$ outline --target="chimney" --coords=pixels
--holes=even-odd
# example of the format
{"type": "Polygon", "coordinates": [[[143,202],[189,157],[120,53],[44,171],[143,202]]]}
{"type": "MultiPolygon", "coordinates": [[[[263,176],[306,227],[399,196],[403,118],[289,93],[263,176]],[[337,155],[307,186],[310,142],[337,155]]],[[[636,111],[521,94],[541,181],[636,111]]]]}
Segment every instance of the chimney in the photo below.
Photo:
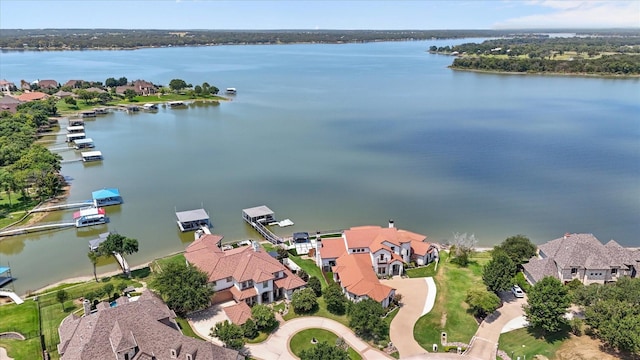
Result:
{"type": "Polygon", "coordinates": [[[390,219],[388,225],[389,228],[393,228],[395,227],[394,222],[394,220],[390,219]]]}
{"type": "Polygon", "coordinates": [[[566,234],[565,232],[563,239],[566,240],[571,234],[567,232],[566,234]]]}
{"type": "Polygon", "coordinates": [[[90,315],[91,311],[91,303],[89,299],[85,299],[84,298],[83,303],[84,316],[90,315]]]}

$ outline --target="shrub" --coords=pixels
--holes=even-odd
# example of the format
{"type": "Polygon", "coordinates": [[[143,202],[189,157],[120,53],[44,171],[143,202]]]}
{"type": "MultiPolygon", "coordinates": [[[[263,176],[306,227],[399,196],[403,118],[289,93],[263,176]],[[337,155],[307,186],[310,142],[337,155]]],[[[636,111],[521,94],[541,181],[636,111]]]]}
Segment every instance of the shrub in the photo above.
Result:
{"type": "Polygon", "coordinates": [[[581,336],[583,332],[584,322],[583,320],[577,317],[573,317],[569,322],[571,329],[572,333],[577,336],[581,336]]]}
{"type": "Polygon", "coordinates": [[[346,308],[345,303],[346,305],[347,300],[342,291],[340,285],[334,283],[325,290],[324,297],[328,311],[334,314],[341,315],[345,313],[346,308]]]}
{"type": "Polygon", "coordinates": [[[314,276],[310,277],[307,283],[307,286],[312,289],[317,297],[321,296],[322,293],[320,280],[317,277],[314,276]]]}
{"type": "Polygon", "coordinates": [[[245,337],[249,339],[253,339],[257,337],[258,335],[258,329],[255,323],[252,319],[248,319],[245,323],[241,325],[242,331],[243,329],[244,337],[245,337]]]}
{"type": "Polygon", "coordinates": [[[316,309],[318,305],[317,303],[317,299],[313,290],[309,288],[304,288],[306,289],[297,290],[293,293],[291,303],[295,313],[300,314],[309,313],[316,309]]]}

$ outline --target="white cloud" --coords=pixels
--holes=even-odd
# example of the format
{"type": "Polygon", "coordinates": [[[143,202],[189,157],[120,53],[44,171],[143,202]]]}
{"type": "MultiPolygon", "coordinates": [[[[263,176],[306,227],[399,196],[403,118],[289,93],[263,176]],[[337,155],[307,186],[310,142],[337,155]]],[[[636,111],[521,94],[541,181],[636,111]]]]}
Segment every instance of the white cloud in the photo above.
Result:
{"type": "Polygon", "coordinates": [[[537,1],[526,1],[526,6],[538,8],[539,13],[510,19],[494,24],[493,28],[601,28],[640,27],[640,1],[636,0],[620,1],[586,1],[568,0],[564,1],[558,0],[539,0],[537,1]]]}

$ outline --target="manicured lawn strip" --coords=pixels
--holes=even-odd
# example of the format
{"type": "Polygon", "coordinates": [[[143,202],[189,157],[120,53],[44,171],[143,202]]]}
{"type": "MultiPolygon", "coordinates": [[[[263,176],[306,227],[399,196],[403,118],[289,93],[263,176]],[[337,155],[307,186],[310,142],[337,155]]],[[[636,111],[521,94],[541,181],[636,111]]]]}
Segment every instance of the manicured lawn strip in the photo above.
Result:
{"type": "Polygon", "coordinates": [[[326,307],[326,303],[323,297],[318,297],[318,307],[316,311],[312,313],[308,314],[296,314],[291,306],[289,311],[283,318],[287,321],[295,318],[307,316],[318,316],[328,318],[336,321],[348,327],[349,323],[348,317],[345,315],[336,315],[329,312],[326,307]]]}
{"type": "Polygon", "coordinates": [[[40,358],[40,352],[39,329],[37,303],[31,301],[27,301],[21,305],[11,304],[0,306],[0,333],[5,332],[19,332],[28,340],[23,340],[4,339],[0,340],[0,346],[5,347],[10,357],[17,359],[36,359],[40,358]]]}
{"type": "MultiPolygon", "coordinates": [[[[65,311],[62,311],[62,307],[59,302],[48,306],[41,306],[42,324],[42,331],[47,350],[52,357],[58,358],[59,356],[57,352],[57,345],[60,341],[58,331],[58,327],[64,318],[81,307],[73,305],[73,300],[65,301],[65,311]]],[[[77,314],[81,316],[82,312],[77,314]]]]}
{"type": "Polygon", "coordinates": [[[89,292],[94,292],[102,288],[105,284],[109,283],[114,286],[114,292],[117,292],[118,286],[120,283],[124,283],[128,286],[140,287],[142,285],[137,281],[129,279],[124,275],[118,275],[110,277],[103,278],[98,281],[99,282],[91,281],[83,283],[69,284],[62,284],[39,295],[39,301],[42,307],[57,304],[59,308],[60,305],[56,297],[57,290],[63,289],[68,293],[70,299],[76,299],[82,297],[89,292]]]}
{"type": "Polygon", "coordinates": [[[411,269],[406,270],[406,275],[410,278],[431,277],[435,276],[435,262],[433,262],[426,266],[419,267],[411,269]]]}
{"type": "MultiPolygon", "coordinates": [[[[204,338],[202,338],[195,333],[191,327],[186,319],[180,317],[176,317],[176,321],[179,325],[184,335],[187,336],[201,340],[204,338]]],[[[207,339],[203,339],[205,340],[209,340],[207,339]]]]}
{"type": "Polygon", "coordinates": [[[448,333],[448,342],[463,342],[468,343],[477,330],[478,326],[474,318],[466,311],[468,307],[464,300],[468,289],[482,286],[481,271],[484,264],[490,260],[490,253],[479,253],[472,256],[472,261],[467,268],[460,267],[442,258],[439,265],[439,270],[434,279],[437,289],[435,305],[431,312],[420,318],[414,326],[414,336],[417,342],[423,347],[430,350],[433,344],[440,344],[440,334],[443,330],[448,333]],[[446,322],[443,328],[441,323],[446,312],[446,322]]]}
{"type": "Polygon", "coordinates": [[[4,347],[7,351],[8,356],[17,360],[20,359],[41,359],[40,342],[38,336],[24,341],[20,340],[4,339],[0,339],[0,347],[4,347]]]}
{"type": "Polygon", "coordinates": [[[179,253],[174,255],[158,259],[154,261],[152,265],[155,269],[158,265],[161,269],[165,267],[171,263],[176,263],[185,264],[186,262],[186,258],[185,258],[183,253],[179,253]]]}
{"type": "MultiPolygon", "coordinates": [[[[312,338],[315,338],[319,343],[324,342],[335,346],[338,335],[337,335],[330,331],[322,329],[314,328],[303,330],[295,334],[290,340],[289,345],[292,352],[299,357],[302,351],[313,347],[316,345],[311,343],[312,338]]],[[[363,358],[353,349],[349,348],[349,356],[351,360],[359,360],[363,358]]]]}
{"type": "Polygon", "coordinates": [[[253,339],[249,339],[245,338],[246,342],[252,344],[264,342],[271,334],[272,333],[268,332],[259,331],[258,335],[257,337],[253,339]]]}
{"type": "Polygon", "coordinates": [[[533,359],[535,355],[542,355],[548,358],[553,358],[555,353],[566,339],[566,332],[561,332],[555,335],[548,335],[546,338],[538,337],[527,328],[522,328],[502,334],[499,339],[499,349],[504,350],[510,357],[513,351],[512,359],[523,358],[533,359]]]}
{"type": "Polygon", "coordinates": [[[303,259],[298,256],[294,256],[290,255],[289,258],[306,272],[309,276],[313,276],[317,277],[320,281],[323,289],[328,286],[326,280],[323,275],[320,268],[316,264],[313,260],[307,259],[303,259]]]}

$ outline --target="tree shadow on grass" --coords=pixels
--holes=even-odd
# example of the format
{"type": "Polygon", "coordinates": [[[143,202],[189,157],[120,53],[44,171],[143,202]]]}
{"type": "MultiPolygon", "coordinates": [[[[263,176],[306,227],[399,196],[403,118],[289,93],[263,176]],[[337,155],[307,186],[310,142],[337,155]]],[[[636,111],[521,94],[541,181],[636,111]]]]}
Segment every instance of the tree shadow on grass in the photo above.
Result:
{"type": "Polygon", "coordinates": [[[527,327],[527,333],[533,337],[539,340],[543,340],[550,344],[556,342],[560,341],[561,342],[569,339],[570,333],[570,325],[564,325],[559,331],[551,333],[538,328],[531,327],[531,326],[527,327]]]}

